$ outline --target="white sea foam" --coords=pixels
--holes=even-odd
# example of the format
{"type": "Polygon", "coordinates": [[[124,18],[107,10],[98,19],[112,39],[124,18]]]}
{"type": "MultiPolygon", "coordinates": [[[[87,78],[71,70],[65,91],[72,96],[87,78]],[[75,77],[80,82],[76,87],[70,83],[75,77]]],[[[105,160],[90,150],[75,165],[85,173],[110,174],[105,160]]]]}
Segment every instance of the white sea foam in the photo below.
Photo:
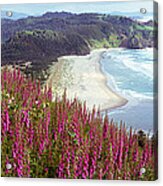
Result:
{"type": "Polygon", "coordinates": [[[126,125],[130,127],[131,126],[136,129],[143,129],[146,133],[150,128],[153,132],[153,99],[155,99],[153,89],[153,75],[155,75],[153,68],[157,67],[155,61],[153,61],[153,49],[132,50],[124,49],[109,49],[104,55],[101,61],[101,66],[108,80],[107,82],[109,87],[120,95],[128,100],[127,104],[121,107],[114,109],[109,110],[108,113],[109,118],[113,118],[115,122],[120,123],[120,119],[121,120],[125,121],[126,125]]]}
{"type": "Polygon", "coordinates": [[[124,97],[131,100],[132,98],[134,101],[135,97],[137,100],[148,99],[152,100],[153,98],[153,94],[149,93],[142,94],[132,90],[126,89],[121,89],[120,90],[119,85],[123,83],[121,82],[117,82],[113,76],[109,74],[107,74],[108,84],[109,87],[114,91],[120,94],[124,97]]]}
{"type": "Polygon", "coordinates": [[[122,94],[129,98],[131,101],[131,99],[135,100],[136,99],[138,101],[140,101],[144,99],[153,100],[153,96],[152,95],[142,94],[132,90],[122,90],[122,94]]]}
{"type": "Polygon", "coordinates": [[[136,72],[138,72],[143,74],[151,79],[153,79],[153,63],[149,63],[147,62],[143,63],[139,63],[133,62],[131,58],[124,57],[126,58],[122,60],[124,65],[132,70],[136,72]]]}
{"type": "MultiPolygon", "coordinates": [[[[128,73],[132,73],[131,71],[136,72],[142,74],[148,78],[152,81],[153,79],[153,62],[149,60],[143,62],[141,61],[137,62],[133,61],[135,60],[133,55],[128,52],[132,52],[131,51],[124,49],[120,49],[114,49],[107,51],[109,52],[104,53],[104,59],[108,59],[108,64],[113,63],[110,65],[117,65],[117,67],[121,67],[122,69],[122,66],[131,70],[130,72],[128,73]]],[[[153,93],[151,92],[146,92],[142,93],[128,89],[129,88],[120,89],[121,85],[126,82],[118,81],[116,80],[114,76],[109,73],[110,72],[105,71],[104,66],[102,66],[102,69],[105,73],[108,79],[108,86],[114,91],[120,94],[124,97],[133,102],[136,100],[136,102],[145,99],[152,100],[153,98],[153,93]]],[[[147,49],[140,50],[142,51],[143,57],[148,59],[151,58],[152,50],[147,48],[147,49]]],[[[135,81],[137,81],[137,77],[135,77],[135,81]]],[[[134,86],[134,82],[133,81],[133,86],[134,86]]],[[[136,51],[139,52],[139,50],[136,51]]],[[[132,82],[130,82],[131,83],[132,85],[132,82]]]]}

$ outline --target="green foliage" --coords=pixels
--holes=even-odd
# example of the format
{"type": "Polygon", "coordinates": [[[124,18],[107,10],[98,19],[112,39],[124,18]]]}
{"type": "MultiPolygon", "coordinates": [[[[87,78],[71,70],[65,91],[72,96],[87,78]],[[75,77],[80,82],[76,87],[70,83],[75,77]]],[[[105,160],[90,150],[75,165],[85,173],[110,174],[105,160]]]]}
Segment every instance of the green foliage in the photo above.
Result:
{"type": "Polygon", "coordinates": [[[117,35],[116,35],[113,34],[109,36],[109,43],[113,49],[115,46],[115,48],[119,47],[119,46],[121,42],[121,41],[117,35]]]}
{"type": "Polygon", "coordinates": [[[42,90],[39,82],[33,81],[24,77],[20,70],[13,70],[3,69],[1,74],[2,84],[2,98],[1,121],[2,125],[1,134],[1,149],[2,153],[1,170],[3,177],[19,177],[42,178],[87,179],[100,179],[115,180],[119,179],[128,180],[154,180],[158,177],[155,166],[157,163],[157,134],[150,138],[142,131],[137,132],[129,131],[122,123],[118,127],[113,120],[109,121],[107,116],[103,119],[99,111],[94,107],[92,111],[88,110],[85,102],[84,104],[75,98],[71,100],[66,99],[66,90],[61,98],[56,97],[54,101],[52,99],[52,91],[46,87],[42,90]],[[142,173],[141,169],[146,168],[146,172],[142,173]],[[12,167],[7,169],[8,164],[12,167]]]}
{"type": "Polygon", "coordinates": [[[90,40],[90,41],[92,48],[93,49],[106,48],[110,48],[110,45],[106,38],[103,39],[99,41],[94,39],[92,40],[90,40]]]}
{"type": "Polygon", "coordinates": [[[32,16],[22,19],[14,21],[5,19],[2,19],[2,61],[2,65],[9,64],[16,64],[20,65],[29,60],[32,64],[28,69],[24,69],[26,74],[32,74],[32,76],[40,79],[45,80],[44,76],[42,72],[47,70],[52,63],[56,61],[58,57],[65,55],[84,55],[89,53],[91,48],[103,48],[101,47],[110,48],[120,47],[127,48],[134,48],[157,47],[157,24],[151,21],[144,23],[140,23],[129,18],[120,16],[113,16],[105,14],[88,13],[78,14],[73,14],[65,12],[57,13],[46,12],[48,13],[38,17],[32,17],[32,16]],[[133,39],[134,35],[138,43],[134,44],[133,39]]]}
{"type": "Polygon", "coordinates": [[[153,31],[154,28],[152,26],[140,25],[136,24],[138,25],[135,25],[135,29],[140,30],[144,31],[143,30],[149,31],[153,31]]]}

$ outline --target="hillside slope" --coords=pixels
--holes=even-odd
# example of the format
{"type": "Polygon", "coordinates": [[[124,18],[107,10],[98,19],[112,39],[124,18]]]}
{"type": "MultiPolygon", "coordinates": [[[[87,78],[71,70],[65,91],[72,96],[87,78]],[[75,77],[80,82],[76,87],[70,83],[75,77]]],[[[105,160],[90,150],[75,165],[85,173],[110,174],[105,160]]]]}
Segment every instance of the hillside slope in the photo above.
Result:
{"type": "Polygon", "coordinates": [[[15,20],[2,19],[2,65],[19,63],[23,63],[28,61],[32,61],[31,71],[36,71],[46,69],[48,68],[52,61],[56,61],[59,56],[76,54],[77,55],[84,55],[89,53],[92,48],[100,48],[104,47],[106,48],[121,47],[133,49],[139,49],[149,47],[156,47],[157,39],[157,24],[151,21],[144,23],[138,22],[129,18],[120,16],[110,16],[112,15],[90,13],[84,14],[74,14],[65,12],[55,13],[48,12],[40,17],[30,17],[13,21],[15,20]]]}

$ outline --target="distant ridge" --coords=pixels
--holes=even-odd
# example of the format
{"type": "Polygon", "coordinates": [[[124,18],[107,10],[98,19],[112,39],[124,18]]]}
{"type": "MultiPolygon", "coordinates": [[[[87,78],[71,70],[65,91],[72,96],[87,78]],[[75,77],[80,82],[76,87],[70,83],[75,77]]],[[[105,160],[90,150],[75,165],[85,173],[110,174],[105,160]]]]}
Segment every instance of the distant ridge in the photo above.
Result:
{"type": "Polygon", "coordinates": [[[131,49],[140,49],[150,47],[157,47],[157,22],[150,21],[142,22],[123,16],[105,14],[91,13],[74,14],[67,12],[48,12],[40,16],[29,16],[25,18],[17,20],[2,19],[2,32],[1,30],[2,38],[2,58],[1,63],[2,65],[11,64],[20,64],[28,61],[32,61],[32,72],[36,71],[40,73],[43,69],[47,69],[52,62],[57,61],[58,57],[66,55],[84,55],[89,54],[92,49],[105,48],[119,48],[119,47],[131,49]]]}
{"type": "Polygon", "coordinates": [[[6,12],[9,10],[5,10],[1,11],[1,18],[5,19],[18,20],[19,19],[28,17],[29,15],[23,13],[17,12],[12,11],[13,15],[10,17],[6,15],[6,12]]]}

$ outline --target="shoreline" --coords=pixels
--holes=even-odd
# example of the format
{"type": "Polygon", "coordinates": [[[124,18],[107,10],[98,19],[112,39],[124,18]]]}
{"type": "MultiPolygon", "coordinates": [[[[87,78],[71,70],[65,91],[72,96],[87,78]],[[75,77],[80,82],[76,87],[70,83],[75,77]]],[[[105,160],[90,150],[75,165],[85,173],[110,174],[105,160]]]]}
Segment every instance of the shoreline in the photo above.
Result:
{"type": "Polygon", "coordinates": [[[91,110],[95,106],[96,108],[100,108],[101,112],[111,109],[124,106],[128,101],[128,100],[124,98],[110,88],[107,83],[107,79],[104,73],[101,68],[100,60],[102,55],[107,49],[98,49],[90,51],[90,54],[83,56],[63,56],[58,58],[58,62],[54,63],[50,68],[50,74],[49,78],[45,84],[52,86],[53,95],[61,96],[66,88],[67,98],[72,100],[75,96],[82,102],[86,101],[87,108],[91,110]]]}

